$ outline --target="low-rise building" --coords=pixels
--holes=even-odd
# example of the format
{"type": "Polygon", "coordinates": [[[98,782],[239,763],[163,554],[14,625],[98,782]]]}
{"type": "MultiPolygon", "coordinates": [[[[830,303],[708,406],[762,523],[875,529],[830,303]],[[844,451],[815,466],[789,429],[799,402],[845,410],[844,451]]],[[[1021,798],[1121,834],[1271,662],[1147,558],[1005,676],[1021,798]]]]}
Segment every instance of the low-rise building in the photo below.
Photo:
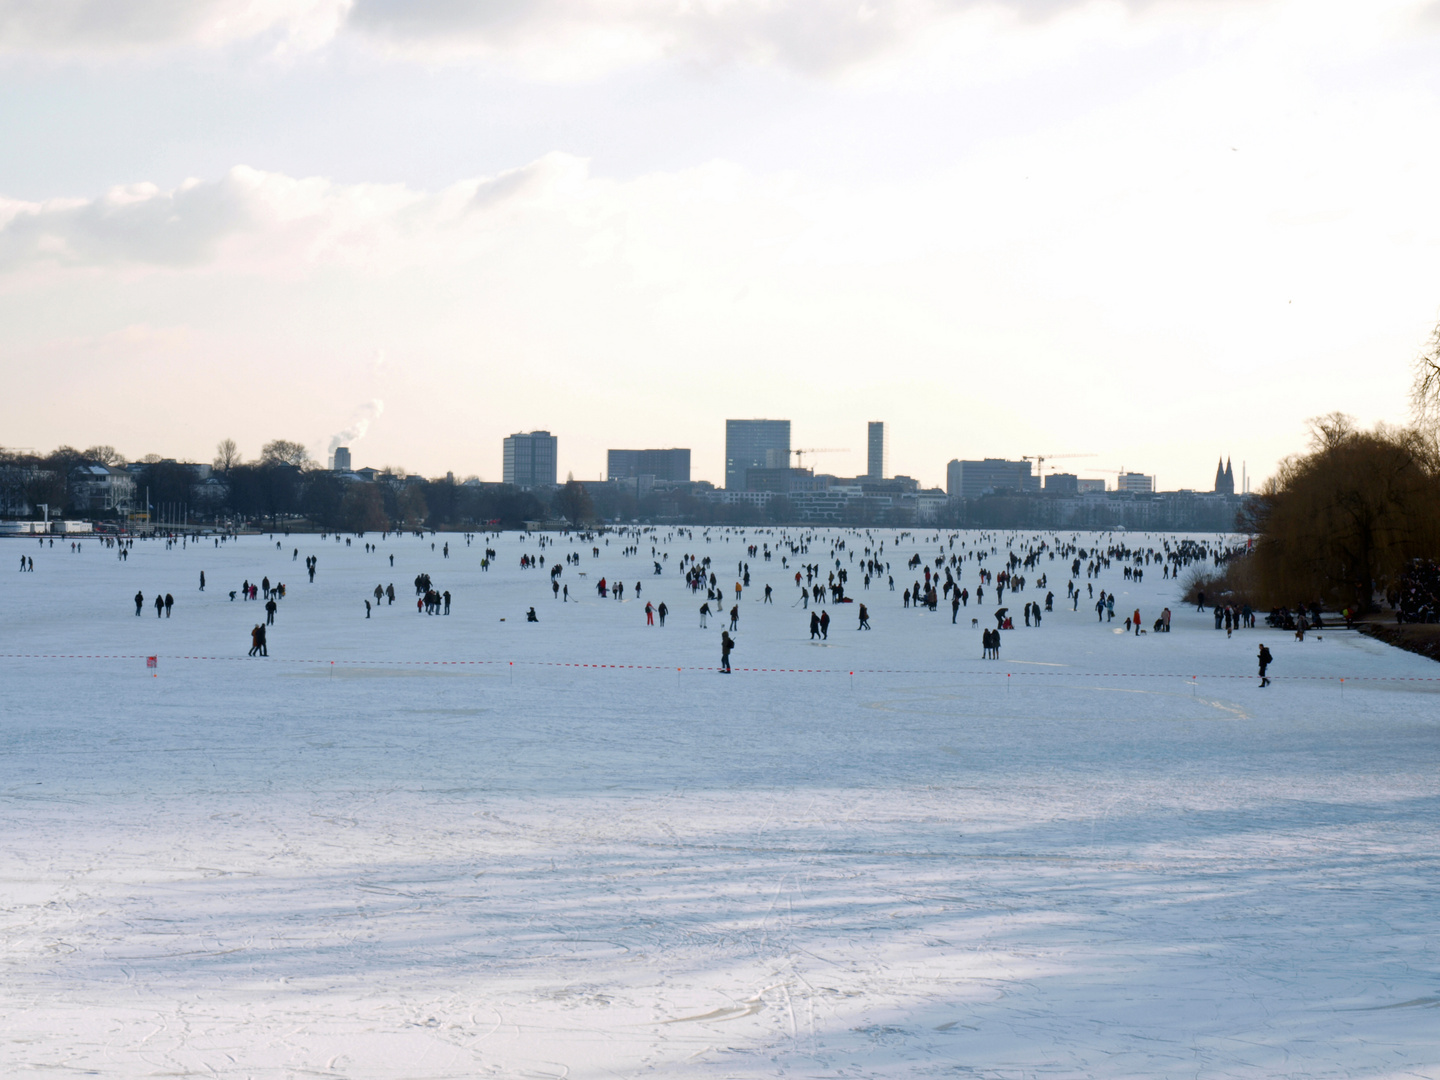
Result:
{"type": "Polygon", "coordinates": [[[686,483],[690,482],[691,452],[689,448],[671,448],[667,449],[623,450],[612,449],[607,452],[607,477],[612,480],[637,478],[648,475],[659,481],[674,483],[686,483]]]}
{"type": "Polygon", "coordinates": [[[71,474],[71,504],[76,509],[97,513],[110,512],[127,513],[135,506],[136,494],[136,480],[127,470],[114,466],[95,464],[87,464],[75,467],[71,474]]]}
{"type": "Polygon", "coordinates": [[[1123,472],[1118,475],[1117,482],[1117,491],[1133,494],[1149,494],[1155,492],[1155,480],[1153,476],[1135,472],[1123,472]]]}

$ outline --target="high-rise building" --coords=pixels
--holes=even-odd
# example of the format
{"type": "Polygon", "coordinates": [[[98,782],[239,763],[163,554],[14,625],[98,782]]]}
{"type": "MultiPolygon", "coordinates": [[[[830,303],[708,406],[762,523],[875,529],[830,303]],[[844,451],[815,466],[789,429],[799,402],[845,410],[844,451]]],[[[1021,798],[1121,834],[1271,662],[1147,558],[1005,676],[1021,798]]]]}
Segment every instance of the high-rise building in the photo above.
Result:
{"type": "Polygon", "coordinates": [[[1136,472],[1127,472],[1118,474],[1116,491],[1138,494],[1149,494],[1154,492],[1154,477],[1136,472]]]}
{"type": "Polygon", "coordinates": [[[351,456],[349,448],[345,447],[337,447],[334,453],[333,462],[333,466],[334,471],[347,472],[351,471],[351,456]]]}
{"type": "Polygon", "coordinates": [[[726,420],[726,457],[725,486],[727,490],[746,491],[746,471],[751,468],[785,468],[789,466],[790,452],[790,420],[751,419],[753,420],[726,420]]]}
{"type": "Polygon", "coordinates": [[[525,489],[555,485],[557,474],[557,438],[546,431],[535,431],[528,433],[517,433],[504,439],[503,482],[525,489]]]}
{"type": "Polygon", "coordinates": [[[609,479],[631,479],[643,476],[652,476],[657,480],[675,483],[689,483],[691,450],[687,448],[665,449],[631,450],[608,450],[607,455],[607,475],[609,479]]]}
{"type": "Polygon", "coordinates": [[[880,480],[886,477],[888,464],[884,422],[868,422],[867,455],[867,477],[872,480],[880,480]]]}
{"type": "Polygon", "coordinates": [[[1039,478],[1031,475],[1031,462],[989,458],[978,461],[952,460],[947,467],[947,494],[952,497],[976,498],[989,493],[1007,490],[1017,492],[1031,492],[1040,490],[1039,478]]]}

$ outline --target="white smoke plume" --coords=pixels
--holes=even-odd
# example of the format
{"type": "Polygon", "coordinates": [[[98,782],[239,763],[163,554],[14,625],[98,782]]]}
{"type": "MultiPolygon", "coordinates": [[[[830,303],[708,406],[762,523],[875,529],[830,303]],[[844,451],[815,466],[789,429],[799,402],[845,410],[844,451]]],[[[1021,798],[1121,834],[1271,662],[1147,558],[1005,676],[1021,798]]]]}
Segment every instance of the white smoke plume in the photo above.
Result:
{"type": "Polygon", "coordinates": [[[363,438],[371,424],[383,413],[384,407],[383,400],[376,398],[359,407],[355,412],[354,417],[346,428],[335,434],[330,439],[327,454],[332,457],[337,448],[343,446],[352,447],[363,438]]]}

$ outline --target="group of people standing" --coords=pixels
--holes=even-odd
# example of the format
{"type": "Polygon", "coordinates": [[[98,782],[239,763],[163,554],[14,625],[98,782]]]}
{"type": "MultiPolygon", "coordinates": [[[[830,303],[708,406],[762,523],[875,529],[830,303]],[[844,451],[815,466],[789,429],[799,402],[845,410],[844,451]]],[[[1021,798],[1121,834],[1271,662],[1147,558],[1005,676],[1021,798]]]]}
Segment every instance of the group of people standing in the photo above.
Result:
{"type": "MultiPolygon", "coordinates": [[[[157,618],[164,617],[168,618],[174,605],[174,599],[170,593],[155,595],[154,606],[157,618]]],[[[137,591],[134,598],[136,608],[135,613],[137,617],[142,614],[144,603],[144,597],[141,591],[137,591]]]]}

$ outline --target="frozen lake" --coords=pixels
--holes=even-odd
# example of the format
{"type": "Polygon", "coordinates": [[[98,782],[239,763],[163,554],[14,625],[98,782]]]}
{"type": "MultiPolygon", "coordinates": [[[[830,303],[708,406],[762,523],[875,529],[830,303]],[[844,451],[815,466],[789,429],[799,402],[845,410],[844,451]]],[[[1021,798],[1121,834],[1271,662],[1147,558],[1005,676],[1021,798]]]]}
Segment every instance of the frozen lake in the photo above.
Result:
{"type": "MultiPolygon", "coordinates": [[[[137,541],[127,562],[98,543],[4,541],[0,787],[4,800],[0,1073],[122,1077],[1121,1076],[1440,1077],[1440,665],[1350,633],[1216,632],[1153,567],[1139,585],[1116,562],[1088,584],[1118,593],[1116,622],[1098,625],[1091,600],[1064,601],[1069,559],[1041,560],[1057,602],[1041,627],[1007,631],[1001,661],[981,660],[979,630],[995,603],[930,614],[901,608],[911,554],[933,559],[947,539],[824,531],[790,567],[750,557],[731,676],[718,676],[720,619],[703,632],[677,566],[681,552],[712,557],[727,611],[745,543],[776,543],[779,533],[714,531],[672,540],[663,528],[634,555],[567,539],[374,536],[377,553],[307,535],[176,546],[137,541]],[[869,606],[873,631],[857,631],[854,605],[833,606],[829,641],[812,643],[792,578],[797,561],[833,568],[829,541],[843,536],[850,593],[869,606]],[[263,607],[227,594],[262,577],[287,583],[264,660],[245,656],[263,607]],[[412,578],[424,571],[455,598],[451,616],[417,615],[412,578]],[[863,546],[883,540],[897,591],[859,585],[863,546]],[[1136,606],[1147,628],[1167,603],[1175,614],[1171,635],[1115,633],[1136,606]],[[562,576],[573,603],[551,599],[549,566],[569,551],[584,553],[562,576]],[[1254,656],[1261,640],[1275,653],[1274,686],[1258,690],[1254,656]],[[395,583],[397,603],[363,614],[376,584],[395,583]],[[594,594],[600,576],[627,582],[623,603],[594,594]],[[668,603],[668,626],[646,627],[644,601],[668,603]],[[170,619],[148,606],[158,590],[177,599],[170,619]],[[545,569],[521,570],[520,554],[546,555],[545,569]],[[671,555],[654,577],[650,544],[671,555]]],[[[985,546],[1028,548],[1035,536],[995,534],[985,546]]],[[[1115,533],[1116,542],[1158,547],[1163,537],[1115,533]]],[[[975,592],[975,562],[963,561],[960,582],[975,592]]],[[[955,552],[974,550],[980,535],[960,533],[955,552]]]]}

